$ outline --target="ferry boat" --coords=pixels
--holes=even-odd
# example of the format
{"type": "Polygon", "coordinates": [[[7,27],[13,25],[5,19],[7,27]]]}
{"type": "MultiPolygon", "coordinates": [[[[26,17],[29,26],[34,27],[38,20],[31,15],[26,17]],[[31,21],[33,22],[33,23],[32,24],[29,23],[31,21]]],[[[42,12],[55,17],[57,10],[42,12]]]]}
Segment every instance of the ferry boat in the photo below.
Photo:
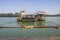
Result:
{"type": "Polygon", "coordinates": [[[32,15],[24,15],[25,13],[25,11],[21,11],[19,15],[17,20],[20,21],[27,22],[25,21],[30,22],[41,21],[45,20],[44,14],[41,13],[40,15],[39,13],[35,15],[30,14],[32,15]]]}

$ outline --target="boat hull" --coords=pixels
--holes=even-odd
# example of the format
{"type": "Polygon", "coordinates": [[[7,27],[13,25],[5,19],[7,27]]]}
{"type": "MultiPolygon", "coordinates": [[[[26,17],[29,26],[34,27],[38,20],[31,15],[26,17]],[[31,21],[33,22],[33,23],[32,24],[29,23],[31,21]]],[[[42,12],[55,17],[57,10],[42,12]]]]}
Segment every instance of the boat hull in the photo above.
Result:
{"type": "MultiPolygon", "coordinates": [[[[37,20],[35,20],[31,21],[33,20],[28,20],[22,21],[24,20],[18,20],[17,18],[17,21],[24,22],[37,22],[35,21],[37,20]]],[[[37,21],[41,21],[45,21],[45,19],[41,20],[38,20],[37,21]]]]}

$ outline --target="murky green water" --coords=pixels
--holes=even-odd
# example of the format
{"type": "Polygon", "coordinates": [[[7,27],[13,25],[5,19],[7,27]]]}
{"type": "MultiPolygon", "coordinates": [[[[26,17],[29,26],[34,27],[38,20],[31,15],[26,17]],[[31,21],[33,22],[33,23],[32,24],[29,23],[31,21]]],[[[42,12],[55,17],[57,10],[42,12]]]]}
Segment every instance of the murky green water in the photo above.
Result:
{"type": "MultiPolygon", "coordinates": [[[[51,28],[36,28],[32,29],[20,28],[0,28],[0,37],[43,37],[56,36],[60,36],[60,30],[59,29],[51,28]]],[[[41,26],[60,26],[60,17],[47,17],[46,16],[45,21],[35,22],[18,22],[16,19],[18,18],[14,17],[0,17],[0,26],[14,26],[18,27],[16,26],[20,27],[22,25],[28,25],[41,26]]]]}

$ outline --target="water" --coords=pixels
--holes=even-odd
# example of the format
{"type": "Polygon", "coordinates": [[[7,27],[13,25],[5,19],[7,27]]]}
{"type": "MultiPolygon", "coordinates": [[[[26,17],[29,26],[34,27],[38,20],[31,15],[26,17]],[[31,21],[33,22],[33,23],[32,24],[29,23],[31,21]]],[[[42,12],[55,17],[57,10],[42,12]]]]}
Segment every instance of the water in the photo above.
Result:
{"type": "MultiPolygon", "coordinates": [[[[0,28],[0,37],[45,37],[56,36],[60,36],[60,30],[59,29],[51,28],[37,28],[31,29],[23,28],[0,28]]],[[[16,27],[14,26],[18,27],[16,26],[20,27],[22,25],[27,25],[40,26],[60,26],[60,17],[47,17],[46,16],[45,21],[35,22],[19,22],[15,19],[17,19],[17,17],[0,17],[0,26],[11,26],[12,27],[12,26],[16,27]]]]}

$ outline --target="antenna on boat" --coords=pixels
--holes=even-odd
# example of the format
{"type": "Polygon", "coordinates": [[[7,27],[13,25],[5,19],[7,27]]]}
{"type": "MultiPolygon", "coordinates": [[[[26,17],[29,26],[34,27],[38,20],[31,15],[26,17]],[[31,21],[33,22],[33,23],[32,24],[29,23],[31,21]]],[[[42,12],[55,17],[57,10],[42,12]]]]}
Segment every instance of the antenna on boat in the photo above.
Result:
{"type": "Polygon", "coordinates": [[[23,0],[21,3],[21,10],[18,16],[18,20],[22,20],[22,16],[24,13],[25,12],[24,9],[23,4],[23,0]]]}
{"type": "Polygon", "coordinates": [[[21,8],[20,15],[23,15],[25,11],[24,8],[23,3],[24,5],[23,1],[24,2],[23,0],[21,3],[21,8]]]}
{"type": "Polygon", "coordinates": [[[23,7],[24,1],[25,0],[22,0],[21,5],[21,11],[24,11],[24,5],[23,7]]]}

